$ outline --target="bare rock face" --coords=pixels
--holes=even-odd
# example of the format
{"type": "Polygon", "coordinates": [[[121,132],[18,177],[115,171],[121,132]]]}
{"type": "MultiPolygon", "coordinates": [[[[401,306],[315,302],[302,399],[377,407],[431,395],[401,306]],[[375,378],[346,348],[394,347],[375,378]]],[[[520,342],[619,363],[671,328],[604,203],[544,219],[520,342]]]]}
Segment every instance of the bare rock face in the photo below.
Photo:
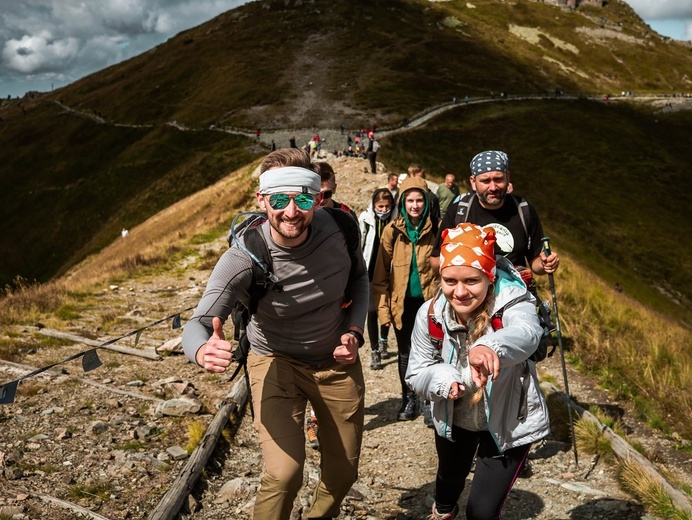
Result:
{"type": "Polygon", "coordinates": [[[202,403],[198,399],[191,397],[180,397],[182,398],[171,399],[163,403],[158,406],[155,413],[159,415],[182,417],[182,416],[190,414],[195,414],[201,411],[202,407],[202,403]]]}

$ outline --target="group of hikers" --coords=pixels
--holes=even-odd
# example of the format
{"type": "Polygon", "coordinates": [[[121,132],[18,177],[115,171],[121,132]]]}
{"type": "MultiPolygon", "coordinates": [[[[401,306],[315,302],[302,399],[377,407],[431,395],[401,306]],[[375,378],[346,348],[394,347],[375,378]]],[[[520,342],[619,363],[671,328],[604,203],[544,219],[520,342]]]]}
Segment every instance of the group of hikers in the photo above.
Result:
{"type": "Polygon", "coordinates": [[[249,252],[255,239],[240,235],[218,261],[198,306],[182,333],[186,357],[212,373],[225,372],[234,361],[232,344],[226,338],[222,327],[238,302],[253,309],[246,329],[250,347],[246,360],[258,437],[265,465],[254,507],[254,519],[288,519],[302,484],[306,456],[305,421],[308,402],[319,423],[320,476],[306,518],[337,518],[343,500],[357,478],[363,433],[365,384],[361,362],[367,325],[371,369],[379,370],[391,351],[388,346],[389,330],[394,329],[402,401],[395,420],[414,420],[423,408],[424,422],[433,428],[438,461],[434,501],[429,520],[451,520],[459,514],[458,502],[475,460],[475,471],[466,508],[466,519],[497,519],[533,443],[549,435],[548,411],[531,358],[543,334],[536,312],[536,299],[527,288],[531,274],[554,273],[559,264],[558,255],[541,251],[542,227],[534,208],[510,192],[509,158],[496,149],[480,152],[470,161],[469,193],[460,195],[451,174],[434,194],[429,190],[423,166],[412,164],[406,175],[389,175],[386,185],[373,191],[369,207],[357,218],[347,205],[334,201],[337,180],[330,164],[316,163],[303,149],[289,148],[273,151],[262,161],[256,200],[266,218],[256,229],[270,256],[271,288],[257,301],[252,301],[258,258],[249,252]]]}
{"type": "MultiPolygon", "coordinates": [[[[356,130],[353,139],[349,133],[346,139],[346,146],[342,149],[334,149],[333,154],[337,157],[354,157],[367,159],[370,165],[370,169],[373,174],[377,173],[376,162],[377,153],[380,148],[380,144],[375,135],[375,128],[356,130]]],[[[320,137],[317,132],[302,148],[310,155],[311,159],[316,160],[319,156],[327,140],[320,137]]],[[[289,137],[289,148],[298,148],[295,136],[289,137]]],[[[273,140],[271,150],[275,150],[274,142],[273,140]]],[[[342,134],[345,132],[342,127],[342,134]]]]}

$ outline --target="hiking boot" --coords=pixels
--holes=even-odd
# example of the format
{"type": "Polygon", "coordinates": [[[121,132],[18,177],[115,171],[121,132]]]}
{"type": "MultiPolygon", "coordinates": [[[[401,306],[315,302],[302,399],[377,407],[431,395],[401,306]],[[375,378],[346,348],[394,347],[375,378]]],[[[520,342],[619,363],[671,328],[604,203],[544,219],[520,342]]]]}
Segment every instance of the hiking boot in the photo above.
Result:
{"type": "Polygon", "coordinates": [[[381,359],[381,352],[378,350],[372,350],[371,355],[371,359],[370,368],[373,370],[379,370],[383,368],[382,366],[381,359]]]}
{"type": "Polygon", "coordinates": [[[313,416],[308,417],[306,427],[308,439],[310,446],[314,449],[319,449],[319,441],[317,435],[319,430],[318,426],[317,417],[313,416]]]}
{"type": "Polygon", "coordinates": [[[414,420],[417,414],[417,399],[414,393],[410,393],[405,396],[401,407],[398,412],[397,419],[399,421],[407,421],[414,420]]]}
{"type": "Polygon", "coordinates": [[[532,466],[531,466],[530,462],[527,458],[524,462],[524,463],[518,474],[518,478],[530,478],[533,474],[532,466]]]}
{"type": "Polygon", "coordinates": [[[386,339],[380,338],[378,342],[378,351],[379,349],[381,359],[388,359],[391,355],[388,351],[388,340],[386,339]]]}
{"type": "Polygon", "coordinates": [[[455,505],[452,511],[448,513],[441,513],[437,511],[435,502],[433,503],[431,515],[427,517],[427,520],[453,520],[458,515],[459,509],[458,505],[455,505]]]}
{"type": "Polygon", "coordinates": [[[425,400],[422,405],[423,411],[423,421],[426,426],[433,429],[434,425],[432,414],[432,402],[425,400]]]}

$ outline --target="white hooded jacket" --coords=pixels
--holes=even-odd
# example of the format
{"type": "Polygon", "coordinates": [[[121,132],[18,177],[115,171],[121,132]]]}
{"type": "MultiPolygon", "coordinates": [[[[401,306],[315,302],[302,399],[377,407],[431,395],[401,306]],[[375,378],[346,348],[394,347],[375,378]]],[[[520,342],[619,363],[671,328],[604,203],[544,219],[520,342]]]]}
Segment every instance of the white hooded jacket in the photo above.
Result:
{"type": "MultiPolygon", "coordinates": [[[[536,441],[548,435],[550,431],[547,403],[539,385],[534,362],[528,359],[538,346],[542,333],[536,313],[534,297],[528,292],[519,274],[507,259],[498,256],[493,314],[503,308],[502,328],[494,331],[489,324],[487,333],[469,347],[469,351],[476,346],[485,345],[496,352],[500,361],[500,373],[496,381],[489,380],[485,390],[485,406],[488,428],[500,452],[536,441]],[[526,400],[526,414],[523,419],[519,418],[523,395],[526,400]],[[526,376],[528,379],[525,392],[523,388],[526,376]]],[[[439,294],[434,305],[435,320],[443,325],[444,337],[441,351],[433,342],[429,332],[428,315],[430,299],[418,310],[413,333],[406,382],[422,398],[431,401],[434,425],[439,435],[452,440],[452,421],[455,402],[447,399],[453,381],[463,384],[468,388],[470,380],[470,369],[467,364],[463,374],[456,368],[460,352],[465,354],[466,328],[456,322],[453,310],[443,295],[439,294]]]]}

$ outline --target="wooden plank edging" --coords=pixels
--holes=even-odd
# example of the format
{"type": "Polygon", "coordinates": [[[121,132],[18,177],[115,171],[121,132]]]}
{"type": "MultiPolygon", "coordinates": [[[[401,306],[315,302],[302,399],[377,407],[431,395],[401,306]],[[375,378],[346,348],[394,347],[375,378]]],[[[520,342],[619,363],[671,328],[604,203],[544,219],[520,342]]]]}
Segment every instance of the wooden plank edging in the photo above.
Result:
{"type": "Polygon", "coordinates": [[[248,398],[248,391],[246,379],[242,376],[233,387],[207,429],[204,436],[173,483],[157,506],[147,519],[152,520],[171,520],[175,519],[184,502],[192,491],[215,448],[222,431],[231,415],[239,413],[244,408],[248,398]]]}
{"type": "Polygon", "coordinates": [[[36,497],[42,501],[56,505],[64,509],[67,509],[73,512],[84,516],[93,520],[109,520],[108,518],[88,509],[73,503],[48,495],[36,492],[32,492],[24,490],[19,490],[12,488],[10,488],[13,493],[17,494],[23,493],[27,495],[36,497]]]}
{"type": "Polygon", "coordinates": [[[581,418],[597,424],[602,432],[611,442],[612,449],[617,459],[626,462],[634,462],[654,480],[659,484],[670,498],[674,506],[692,516],[692,498],[668,480],[651,461],[635,450],[632,446],[619,436],[610,428],[602,424],[597,417],[577,404],[551,383],[544,382],[540,385],[549,393],[554,393],[564,402],[579,414],[581,418]]]}
{"type": "Polygon", "coordinates": [[[64,339],[94,347],[99,347],[121,353],[145,358],[153,360],[160,360],[161,356],[153,349],[137,349],[113,344],[103,345],[104,341],[99,341],[52,329],[26,326],[21,328],[34,332],[37,332],[43,335],[60,339],[64,339]]]}
{"type": "MultiPolygon", "coordinates": [[[[158,403],[163,403],[165,400],[158,398],[123,390],[106,385],[84,378],[75,377],[65,374],[54,368],[46,371],[45,373],[54,376],[60,376],[64,375],[76,380],[81,383],[99,388],[114,393],[138,399],[146,400],[158,403]]],[[[6,365],[24,370],[28,372],[33,372],[37,370],[37,368],[12,362],[0,359],[0,364],[6,365]]]]}

